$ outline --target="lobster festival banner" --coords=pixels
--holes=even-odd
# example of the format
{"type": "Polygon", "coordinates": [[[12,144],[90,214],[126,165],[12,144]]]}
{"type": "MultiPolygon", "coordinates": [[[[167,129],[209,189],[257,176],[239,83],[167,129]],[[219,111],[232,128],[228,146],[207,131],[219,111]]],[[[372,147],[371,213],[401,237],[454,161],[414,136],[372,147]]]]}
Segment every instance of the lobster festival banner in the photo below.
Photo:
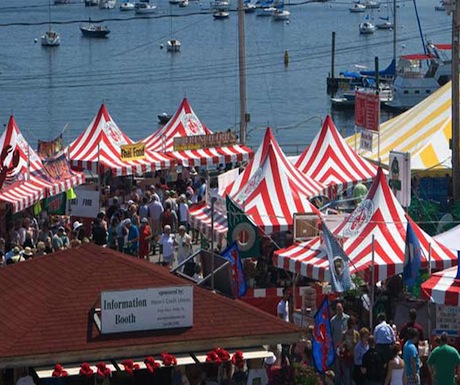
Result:
{"type": "Polygon", "coordinates": [[[45,158],[49,158],[53,157],[63,150],[64,147],[62,134],[61,133],[58,137],[50,141],[46,141],[38,140],[38,147],[37,151],[39,156],[43,159],[45,158]]]}
{"type": "Polygon", "coordinates": [[[133,143],[135,144],[121,145],[120,148],[120,159],[123,160],[127,161],[144,159],[145,157],[145,143],[133,143]]]}
{"type": "Polygon", "coordinates": [[[72,173],[67,159],[64,153],[54,158],[48,159],[43,159],[43,164],[46,171],[50,177],[56,180],[61,180],[71,178],[73,174],[72,173]]]}
{"type": "Polygon", "coordinates": [[[204,135],[195,135],[191,136],[179,137],[174,138],[173,147],[174,151],[179,151],[194,150],[208,148],[222,147],[236,144],[237,140],[236,134],[233,132],[221,132],[217,133],[204,135]]]}

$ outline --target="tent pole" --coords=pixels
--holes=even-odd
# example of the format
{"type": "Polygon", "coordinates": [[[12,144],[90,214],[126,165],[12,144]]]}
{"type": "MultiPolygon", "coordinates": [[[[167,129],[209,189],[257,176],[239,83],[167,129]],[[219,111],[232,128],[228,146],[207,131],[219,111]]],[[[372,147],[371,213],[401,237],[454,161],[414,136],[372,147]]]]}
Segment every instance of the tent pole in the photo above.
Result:
{"type": "MultiPolygon", "coordinates": [[[[427,338],[429,342],[430,338],[432,331],[432,325],[431,321],[432,313],[431,315],[432,306],[431,301],[428,301],[427,306],[427,314],[428,318],[427,323],[428,333],[427,338]]],[[[428,268],[429,278],[431,275],[431,243],[429,243],[428,254],[428,268]]]]}
{"type": "Polygon", "coordinates": [[[371,330],[373,327],[373,315],[374,301],[375,279],[374,271],[375,267],[375,251],[374,242],[375,236],[373,233],[372,238],[372,251],[371,272],[371,282],[370,295],[370,299],[369,326],[371,330]]]}

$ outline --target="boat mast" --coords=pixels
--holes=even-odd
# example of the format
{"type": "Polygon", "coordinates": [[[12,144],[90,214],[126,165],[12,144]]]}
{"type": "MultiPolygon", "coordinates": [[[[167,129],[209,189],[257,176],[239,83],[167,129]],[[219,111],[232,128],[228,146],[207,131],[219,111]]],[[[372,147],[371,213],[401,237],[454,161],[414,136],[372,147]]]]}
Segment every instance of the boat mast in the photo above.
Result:
{"type": "Polygon", "coordinates": [[[248,117],[246,107],[246,61],[245,38],[245,17],[243,0],[238,0],[238,31],[239,53],[239,84],[240,106],[240,143],[244,145],[246,144],[246,132],[248,117]]]}
{"type": "Polygon", "coordinates": [[[396,57],[397,53],[396,53],[397,25],[397,9],[396,0],[393,0],[393,58],[396,66],[396,57]]]}
{"type": "Polygon", "coordinates": [[[49,20],[49,29],[51,32],[51,0],[49,0],[48,12],[49,20]]]}

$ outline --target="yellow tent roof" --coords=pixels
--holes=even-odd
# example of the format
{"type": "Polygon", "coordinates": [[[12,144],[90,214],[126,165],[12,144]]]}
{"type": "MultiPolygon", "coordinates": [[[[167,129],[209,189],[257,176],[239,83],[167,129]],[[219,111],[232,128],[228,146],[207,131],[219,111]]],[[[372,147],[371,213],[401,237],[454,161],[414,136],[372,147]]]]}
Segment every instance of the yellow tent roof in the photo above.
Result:
{"type": "MultiPolygon", "coordinates": [[[[449,141],[451,137],[451,81],[427,98],[409,110],[388,121],[381,124],[380,129],[380,164],[388,165],[390,151],[411,152],[411,170],[440,169],[451,169],[451,151],[449,147],[449,141]]],[[[361,133],[346,138],[347,143],[361,155],[370,160],[378,162],[378,135],[373,134],[373,142],[372,151],[360,150],[359,148],[361,133]]]]}

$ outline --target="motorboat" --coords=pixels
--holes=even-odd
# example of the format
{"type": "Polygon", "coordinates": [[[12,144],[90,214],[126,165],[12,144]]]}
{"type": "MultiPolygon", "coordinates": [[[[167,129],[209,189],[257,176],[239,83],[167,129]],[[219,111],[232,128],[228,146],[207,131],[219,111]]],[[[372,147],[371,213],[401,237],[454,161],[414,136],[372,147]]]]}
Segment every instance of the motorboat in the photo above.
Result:
{"type": "Polygon", "coordinates": [[[256,16],[261,17],[271,17],[273,13],[277,10],[277,8],[272,6],[264,7],[263,6],[261,7],[256,9],[256,16]]]}
{"type": "Polygon", "coordinates": [[[367,0],[365,3],[366,8],[369,9],[376,9],[380,8],[380,4],[381,6],[380,0],[367,0]]]}
{"type": "Polygon", "coordinates": [[[158,119],[160,124],[164,125],[165,124],[170,120],[172,116],[169,114],[165,112],[162,112],[164,113],[158,115],[158,119]]]}
{"type": "Polygon", "coordinates": [[[84,25],[80,25],[80,29],[83,36],[93,38],[106,38],[110,31],[106,25],[97,25],[90,22],[88,24],[84,25]]]}
{"type": "Polygon", "coordinates": [[[217,0],[210,3],[210,7],[211,11],[215,12],[224,11],[228,11],[230,8],[230,1],[226,0],[217,0]]]}
{"type": "Polygon", "coordinates": [[[290,16],[290,12],[286,10],[282,9],[276,9],[272,14],[272,20],[277,21],[285,21],[289,20],[290,16]]]}
{"type": "Polygon", "coordinates": [[[138,14],[151,14],[156,13],[157,6],[147,3],[142,2],[140,3],[136,3],[135,6],[135,13],[138,14]]]}
{"type": "Polygon", "coordinates": [[[114,9],[116,5],[116,0],[99,0],[99,9],[114,9]]]}
{"type": "MultiPolygon", "coordinates": [[[[344,109],[351,108],[355,106],[355,95],[356,91],[363,92],[376,92],[375,81],[373,85],[369,85],[364,87],[357,87],[353,89],[346,90],[340,91],[331,98],[331,106],[336,109],[344,109]]],[[[379,85],[379,98],[381,105],[385,105],[393,100],[393,97],[391,85],[387,83],[383,83],[379,85]]]]}
{"type": "Polygon", "coordinates": [[[167,51],[170,52],[179,52],[181,48],[181,43],[179,40],[175,39],[171,39],[167,41],[167,51]]]}
{"type": "Polygon", "coordinates": [[[361,13],[365,12],[366,8],[367,7],[363,4],[359,3],[354,3],[354,5],[348,9],[352,13],[361,13]]]}
{"type": "Polygon", "coordinates": [[[216,19],[224,19],[228,18],[230,13],[227,11],[226,11],[220,10],[222,11],[217,11],[213,13],[213,17],[216,19]]]}
{"type": "Polygon", "coordinates": [[[50,47],[59,46],[60,44],[60,36],[57,32],[50,29],[51,30],[46,31],[41,37],[41,45],[43,46],[50,47]]]}
{"type": "Polygon", "coordinates": [[[245,2],[244,5],[244,12],[247,13],[254,13],[256,10],[256,5],[253,3],[249,2],[245,2]]]}
{"type": "Polygon", "coordinates": [[[180,0],[179,4],[177,5],[180,7],[187,7],[189,4],[189,0],[180,0]]]}
{"type": "Polygon", "coordinates": [[[387,18],[379,18],[383,21],[381,23],[377,23],[375,26],[377,29],[388,30],[393,28],[393,23],[387,18]]]}
{"type": "Polygon", "coordinates": [[[120,10],[123,11],[133,11],[135,8],[135,4],[132,2],[131,2],[127,1],[129,2],[124,2],[120,4],[120,10]]]}
{"type": "Polygon", "coordinates": [[[374,33],[376,29],[375,25],[368,21],[365,21],[359,24],[359,30],[360,34],[372,34],[374,33]]]}

